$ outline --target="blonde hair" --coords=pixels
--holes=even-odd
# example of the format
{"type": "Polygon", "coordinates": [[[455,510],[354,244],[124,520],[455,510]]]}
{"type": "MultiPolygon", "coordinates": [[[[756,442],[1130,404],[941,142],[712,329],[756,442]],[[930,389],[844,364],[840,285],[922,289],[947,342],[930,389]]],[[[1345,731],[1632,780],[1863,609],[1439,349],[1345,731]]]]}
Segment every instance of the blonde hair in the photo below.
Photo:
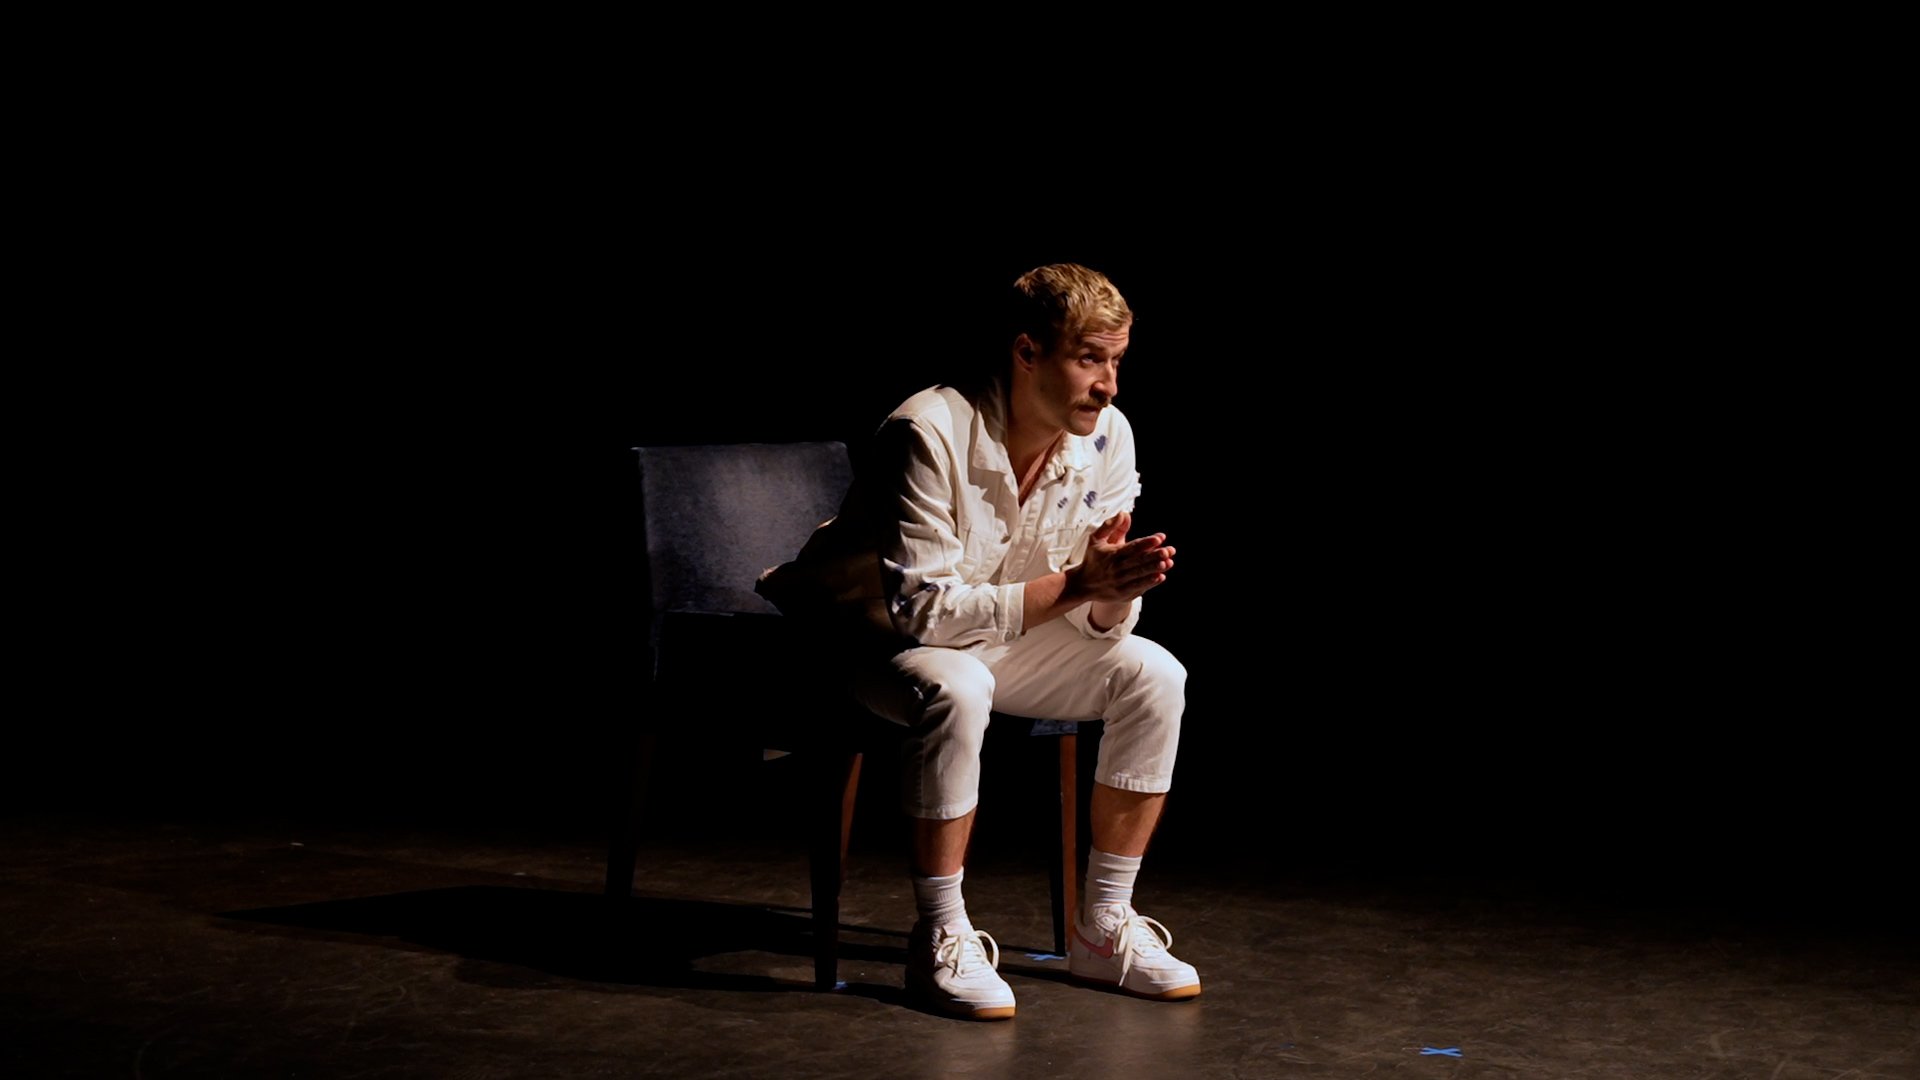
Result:
{"type": "Polygon", "coordinates": [[[1075,340],[1090,331],[1112,331],[1131,322],[1134,315],[1119,291],[1104,274],[1074,263],[1059,263],[1041,266],[1024,273],[1014,282],[1010,300],[1007,340],[1023,332],[1048,351],[1056,347],[1061,340],[1075,340]]]}

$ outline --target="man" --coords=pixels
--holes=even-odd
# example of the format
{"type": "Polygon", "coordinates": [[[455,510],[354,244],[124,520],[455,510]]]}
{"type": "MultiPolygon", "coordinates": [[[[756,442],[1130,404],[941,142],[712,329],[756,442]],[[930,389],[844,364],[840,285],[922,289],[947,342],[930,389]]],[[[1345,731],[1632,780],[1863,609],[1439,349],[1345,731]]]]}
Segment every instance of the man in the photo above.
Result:
{"type": "Polygon", "coordinates": [[[1069,972],[1080,979],[1148,998],[1181,999],[1200,994],[1198,973],[1166,951],[1172,935],[1131,906],[1135,877],[1169,788],[1184,705],[1185,670],[1163,647],[1133,634],[1143,594],[1166,581],[1176,554],[1162,533],[1128,539],[1138,480],[1131,427],[1113,405],[1133,314],[1108,278],[1083,266],[1055,263],[1023,274],[1011,290],[1003,368],[971,387],[938,386],[914,395],[893,412],[879,431],[874,454],[837,517],[820,527],[796,559],[763,575],[761,591],[790,614],[837,614],[858,697],[875,713],[906,727],[902,797],[915,822],[913,882],[919,914],[909,942],[908,990],[940,1011],[981,1020],[1012,1017],[1015,997],[997,969],[998,944],[970,923],[961,895],[963,863],[978,796],[979,752],[991,711],[1060,720],[1105,719],[1090,812],[1093,848],[1069,946],[1069,972]]]}

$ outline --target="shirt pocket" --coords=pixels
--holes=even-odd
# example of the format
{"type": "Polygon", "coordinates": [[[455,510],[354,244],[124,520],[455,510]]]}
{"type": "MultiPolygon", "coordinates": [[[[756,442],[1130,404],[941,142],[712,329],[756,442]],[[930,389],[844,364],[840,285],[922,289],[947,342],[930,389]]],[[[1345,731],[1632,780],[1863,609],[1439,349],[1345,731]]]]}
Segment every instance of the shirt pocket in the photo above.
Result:
{"type": "Polygon", "coordinates": [[[1083,540],[1098,523],[1093,503],[1083,491],[1064,497],[1067,501],[1066,506],[1054,505],[1042,522],[1042,541],[1046,548],[1049,571],[1058,571],[1076,562],[1076,555],[1084,551],[1083,540]]]}
{"type": "Polygon", "coordinates": [[[969,584],[988,583],[998,571],[1007,554],[1010,538],[1005,528],[997,522],[988,519],[975,526],[963,528],[961,535],[962,555],[957,569],[960,577],[969,584]]]}

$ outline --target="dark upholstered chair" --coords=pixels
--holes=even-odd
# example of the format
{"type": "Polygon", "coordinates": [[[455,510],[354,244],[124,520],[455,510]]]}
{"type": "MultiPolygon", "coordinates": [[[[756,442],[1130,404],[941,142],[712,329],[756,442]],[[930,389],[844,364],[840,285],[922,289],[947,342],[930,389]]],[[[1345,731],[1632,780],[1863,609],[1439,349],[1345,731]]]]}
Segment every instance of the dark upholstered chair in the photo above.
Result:
{"type": "MultiPolygon", "coordinates": [[[[640,488],[651,599],[652,684],[640,727],[630,795],[616,808],[608,857],[607,895],[620,899],[632,895],[640,818],[660,729],[672,719],[658,715],[656,689],[665,670],[700,651],[723,651],[739,658],[733,683],[714,686],[715,695],[739,690],[741,679],[785,678],[794,682],[795,697],[816,697],[820,707],[794,710],[808,715],[806,730],[783,732],[780,748],[808,758],[815,805],[808,807],[816,986],[829,990],[837,984],[839,909],[864,741],[878,728],[897,730],[869,716],[846,691],[809,681],[801,634],[753,589],[761,570],[792,558],[816,526],[835,514],[853,479],[849,454],[841,442],[639,447],[640,488]]],[[[1079,849],[1076,725],[1031,721],[1035,735],[1057,736],[1060,788],[1057,857],[1050,860],[1055,952],[1065,954],[1066,915],[1074,909],[1079,849]]]]}

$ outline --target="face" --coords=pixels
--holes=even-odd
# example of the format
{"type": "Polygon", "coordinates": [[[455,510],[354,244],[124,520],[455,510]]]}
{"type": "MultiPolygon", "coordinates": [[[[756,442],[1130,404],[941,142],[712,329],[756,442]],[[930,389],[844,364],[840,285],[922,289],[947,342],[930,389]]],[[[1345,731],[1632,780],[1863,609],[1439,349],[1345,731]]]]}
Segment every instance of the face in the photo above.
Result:
{"type": "Polygon", "coordinates": [[[1023,372],[1025,416],[1051,430],[1064,429],[1081,436],[1092,435],[1102,410],[1117,394],[1119,364],[1129,345],[1130,323],[1113,330],[1089,332],[1076,340],[1062,340],[1056,349],[1044,353],[1023,336],[1016,345],[1016,366],[1023,372]]]}

